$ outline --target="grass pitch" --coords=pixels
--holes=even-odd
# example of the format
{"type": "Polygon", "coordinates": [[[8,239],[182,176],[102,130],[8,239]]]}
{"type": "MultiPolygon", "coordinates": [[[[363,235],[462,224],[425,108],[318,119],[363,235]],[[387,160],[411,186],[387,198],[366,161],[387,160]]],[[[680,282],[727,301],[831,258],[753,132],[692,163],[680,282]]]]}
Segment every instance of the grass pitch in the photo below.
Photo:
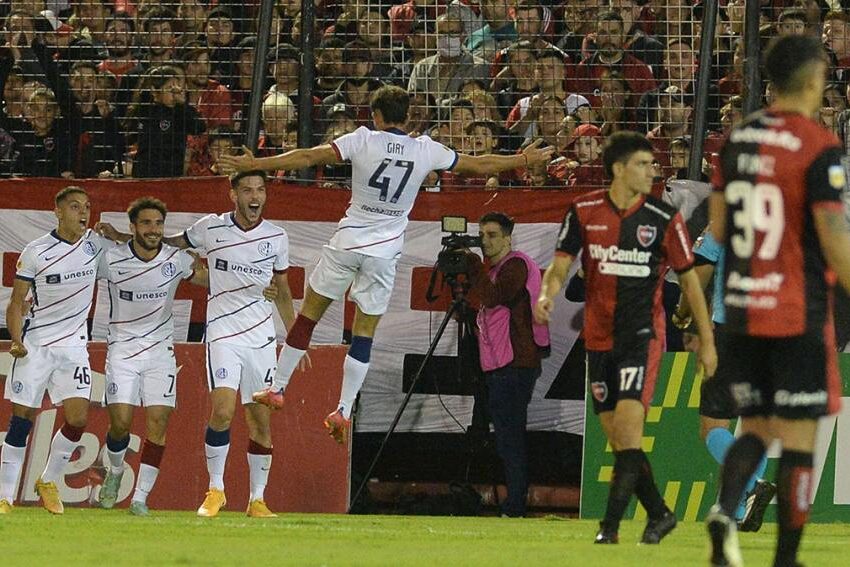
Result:
{"type": "MultiPolygon", "coordinates": [[[[116,564],[123,565],[296,565],[300,566],[405,565],[438,565],[448,567],[463,565],[590,565],[596,567],[659,565],[666,567],[706,565],[706,540],[702,523],[683,523],[658,546],[636,546],[644,524],[628,521],[622,526],[619,546],[593,546],[596,522],[553,518],[519,519],[382,516],[346,516],[287,514],[272,520],[253,520],[232,511],[213,519],[201,519],[188,512],[154,512],[150,518],[133,518],[124,510],[68,509],[63,517],[54,517],[39,508],[16,508],[11,516],[0,516],[0,560],[3,566],[59,564],[68,565],[116,564]]],[[[811,567],[846,566],[850,526],[841,524],[807,526],[800,560],[811,567]]],[[[741,534],[742,549],[748,566],[770,565],[776,526],[766,524],[759,534],[741,534]]]]}

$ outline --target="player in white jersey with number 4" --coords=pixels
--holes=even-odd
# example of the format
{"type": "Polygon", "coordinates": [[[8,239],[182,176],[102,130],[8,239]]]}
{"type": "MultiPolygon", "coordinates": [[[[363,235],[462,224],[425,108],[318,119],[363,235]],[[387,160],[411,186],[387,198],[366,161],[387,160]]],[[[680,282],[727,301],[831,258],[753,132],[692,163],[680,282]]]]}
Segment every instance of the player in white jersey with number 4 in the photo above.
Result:
{"type": "Polygon", "coordinates": [[[59,228],[27,244],[19,259],[11,297],[6,312],[6,323],[12,342],[10,353],[14,359],[5,387],[5,398],[12,402],[12,417],[0,454],[0,514],[9,513],[18,491],[18,481],[24,461],[27,438],[46,391],[54,404],[64,406],[65,423],[54,435],[45,469],[35,486],[45,508],[53,514],[62,514],[64,509],[56,484],[85,430],[91,389],[91,373],[86,345],[88,338],[87,320],[91,306],[98,262],[105,245],[103,238],[87,227],[91,208],[88,196],[82,188],[71,186],[63,189],[55,196],[55,211],[59,228]],[[28,295],[33,303],[27,307],[28,295]]]}
{"type": "Polygon", "coordinates": [[[290,329],[278,363],[274,384],[254,395],[256,401],[276,409],[282,407],[284,389],[307,349],[315,326],[333,300],[342,300],[349,287],[349,297],[356,305],[351,345],[344,364],[342,389],[339,407],[324,420],[329,432],[338,442],[343,442],[349,429],[352,407],[368,370],[373,337],[380,318],[388,306],[409,215],[423,180],[433,170],[452,170],[461,174],[481,175],[548,162],[553,149],[539,149],[539,142],[512,156],[471,156],[460,154],[426,136],[413,138],[403,130],[408,118],[409,95],[401,88],[386,85],[375,92],[370,101],[375,130],[362,127],[327,144],[308,149],[296,149],[274,157],[255,158],[248,152],[240,156],[222,156],[218,164],[225,170],[289,170],[348,161],[352,163],[352,197],[349,207],[311,275],[307,292],[294,326],[290,329]]]}
{"type": "Polygon", "coordinates": [[[147,496],[152,490],[158,474],[165,447],[167,421],[176,404],[176,387],[177,369],[173,344],[173,303],[180,281],[191,279],[192,283],[206,287],[208,280],[206,267],[187,252],[161,242],[167,210],[164,202],[146,196],[132,202],[127,210],[133,239],[122,245],[111,248],[102,256],[97,277],[108,282],[110,312],[108,328],[106,371],[106,399],[110,421],[110,427],[105,440],[109,467],[98,497],[100,506],[108,509],[115,505],[124,471],[124,458],[129,444],[134,408],[141,405],[145,407],[146,435],[140,457],[139,476],[129,510],[134,515],[148,515],[147,496]]]}
{"type": "Polygon", "coordinates": [[[271,465],[272,447],[269,409],[252,401],[252,391],[272,384],[276,369],[276,334],[271,303],[265,297],[266,286],[273,284],[277,291],[274,303],[287,329],[291,328],[295,315],[286,272],[289,266],[288,237],[284,229],[263,219],[262,212],[266,199],[265,174],[261,171],[251,171],[232,176],[230,196],[235,205],[234,212],[203,217],[182,234],[163,238],[166,244],[180,248],[195,248],[206,254],[209,268],[209,284],[206,329],[208,383],[211,393],[212,410],[205,438],[205,453],[210,482],[206,498],[197,513],[203,517],[214,517],[226,503],[223,478],[230,441],[230,425],[235,412],[237,396],[240,392],[249,433],[248,456],[250,476],[250,496],[247,513],[252,517],[275,517],[266,505],[263,496],[271,465]]]}

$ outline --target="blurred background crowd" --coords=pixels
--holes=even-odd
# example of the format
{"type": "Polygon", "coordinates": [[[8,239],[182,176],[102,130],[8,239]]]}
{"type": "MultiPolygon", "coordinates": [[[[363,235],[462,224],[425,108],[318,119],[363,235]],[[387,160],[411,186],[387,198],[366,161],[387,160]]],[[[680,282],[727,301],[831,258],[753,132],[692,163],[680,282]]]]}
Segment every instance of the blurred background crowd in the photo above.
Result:
{"type": "MultiPolygon", "coordinates": [[[[605,183],[599,155],[606,135],[626,128],[647,134],[656,150],[658,182],[685,176],[694,135],[704,137],[703,170],[707,173],[727,130],[742,119],[745,94],[743,25],[745,0],[721,0],[710,61],[699,61],[703,3],[684,0],[315,0],[314,41],[302,46],[302,0],[278,0],[274,8],[270,46],[263,58],[265,79],[258,152],[264,155],[329,141],[360,126],[370,126],[369,95],[383,83],[406,87],[410,97],[409,132],[427,135],[459,151],[474,154],[511,153],[538,139],[557,150],[549,166],[474,179],[444,172],[429,179],[427,189],[444,191],[511,187],[562,190],[597,187],[605,183]],[[706,131],[694,132],[696,77],[700,64],[711,65],[706,131]],[[314,82],[302,85],[299,79],[304,48],[315,54],[314,82]],[[312,116],[298,117],[299,97],[312,99],[312,116]],[[307,120],[311,134],[299,141],[299,121],[307,120]]],[[[216,175],[216,156],[235,151],[245,142],[260,0],[13,0],[0,3],[4,40],[0,55],[0,176],[153,178],[216,175]]],[[[850,17],[848,0],[761,0],[761,40],[784,34],[813,34],[822,38],[834,62],[818,119],[848,143],[845,126],[850,118],[850,17]]],[[[344,164],[315,171],[316,182],[326,187],[345,187],[351,170],[344,164]]],[[[297,181],[300,172],[282,170],[276,176],[297,181]]],[[[770,103],[770,89],[761,87],[765,104],[770,103]]]]}

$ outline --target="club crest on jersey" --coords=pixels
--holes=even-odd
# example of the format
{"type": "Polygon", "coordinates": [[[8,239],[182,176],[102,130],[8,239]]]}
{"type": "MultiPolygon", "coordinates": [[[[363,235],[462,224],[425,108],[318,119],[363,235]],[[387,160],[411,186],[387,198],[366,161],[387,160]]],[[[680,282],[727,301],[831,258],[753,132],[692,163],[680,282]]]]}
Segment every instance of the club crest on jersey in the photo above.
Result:
{"type": "Polygon", "coordinates": [[[117,394],[118,390],[118,384],[113,382],[109,384],[108,389],[108,393],[109,395],[113,395],[117,394]]]}
{"type": "Polygon", "coordinates": [[[162,275],[166,277],[172,277],[176,272],[176,266],[171,262],[167,262],[162,265],[161,270],[162,275]]]}
{"type": "Polygon", "coordinates": [[[841,191],[845,188],[846,180],[845,172],[843,166],[839,165],[833,165],[828,168],[828,179],[830,186],[836,190],[841,191]]]}
{"type": "Polygon", "coordinates": [[[14,381],[12,384],[12,391],[17,394],[21,392],[23,390],[23,386],[22,382],[18,381],[14,381]]]}
{"type": "Polygon", "coordinates": [[[159,126],[162,131],[166,131],[170,129],[171,127],[171,122],[168,120],[161,120],[159,124],[159,126]]]}
{"type": "Polygon", "coordinates": [[[655,241],[657,234],[657,227],[650,225],[639,225],[636,234],[638,242],[645,248],[650,246],[655,241]]]}
{"type": "Polygon", "coordinates": [[[602,403],[606,401],[608,397],[608,385],[604,382],[591,382],[591,392],[594,398],[600,403],[602,403]]]}
{"type": "Polygon", "coordinates": [[[96,248],[93,242],[88,241],[83,244],[83,251],[86,255],[93,256],[96,254],[96,248]]]}
{"type": "Polygon", "coordinates": [[[222,367],[222,368],[217,369],[215,372],[215,377],[221,380],[226,379],[228,374],[227,369],[222,367]]]}
{"type": "Polygon", "coordinates": [[[258,248],[259,253],[264,256],[268,256],[270,253],[272,248],[272,244],[267,241],[259,243],[258,248]]]}

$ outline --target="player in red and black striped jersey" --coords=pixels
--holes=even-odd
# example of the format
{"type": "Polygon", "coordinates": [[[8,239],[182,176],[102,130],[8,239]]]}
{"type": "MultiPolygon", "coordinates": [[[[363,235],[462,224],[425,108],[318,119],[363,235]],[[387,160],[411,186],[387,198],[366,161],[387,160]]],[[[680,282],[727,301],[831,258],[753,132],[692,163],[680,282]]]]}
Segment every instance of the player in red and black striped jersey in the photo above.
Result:
{"type": "Polygon", "coordinates": [[[710,204],[713,236],[725,249],[724,298],[726,321],[717,376],[728,383],[742,422],[743,435],[729,448],[723,468],[719,502],[707,519],[714,565],[741,565],[733,515],[744,486],[773,439],[778,438],[783,447],[778,470],[779,534],[774,567],[794,566],[811,499],[813,451],[818,418],[838,410],[840,391],[833,332],[831,296],[836,274],[844,287],[850,290],[850,243],[841,198],[846,183],[839,140],[812,119],[820,107],[828,64],[822,47],[816,37],[790,36],[777,39],[769,46],[765,63],[776,99],[769,109],[753,114],[731,132],[722,150],[710,204]]]}
{"type": "Polygon", "coordinates": [[[666,507],[653,480],[650,464],[640,446],[646,409],[651,401],[665,336],[665,319],[661,296],[664,275],[670,267],[678,272],[682,291],[695,304],[693,312],[703,344],[699,356],[707,375],[713,374],[717,361],[710,321],[698,279],[693,270],[692,246],[681,214],[660,200],[649,196],[653,179],[653,147],[641,134],[623,131],[610,136],[603,151],[603,162],[608,176],[613,180],[608,190],[591,193],[576,199],[566,216],[559,235],[555,258],[545,273],[540,295],[535,308],[535,316],[540,322],[548,321],[553,308],[553,298],[564,284],[572,262],[581,251],[587,291],[584,329],[587,352],[587,378],[594,406],[606,435],[614,450],[615,462],[606,514],[596,538],[596,543],[617,543],[620,522],[633,492],[648,512],[649,520],[642,537],[642,543],[657,543],[676,526],[676,516],[666,507]]]}

